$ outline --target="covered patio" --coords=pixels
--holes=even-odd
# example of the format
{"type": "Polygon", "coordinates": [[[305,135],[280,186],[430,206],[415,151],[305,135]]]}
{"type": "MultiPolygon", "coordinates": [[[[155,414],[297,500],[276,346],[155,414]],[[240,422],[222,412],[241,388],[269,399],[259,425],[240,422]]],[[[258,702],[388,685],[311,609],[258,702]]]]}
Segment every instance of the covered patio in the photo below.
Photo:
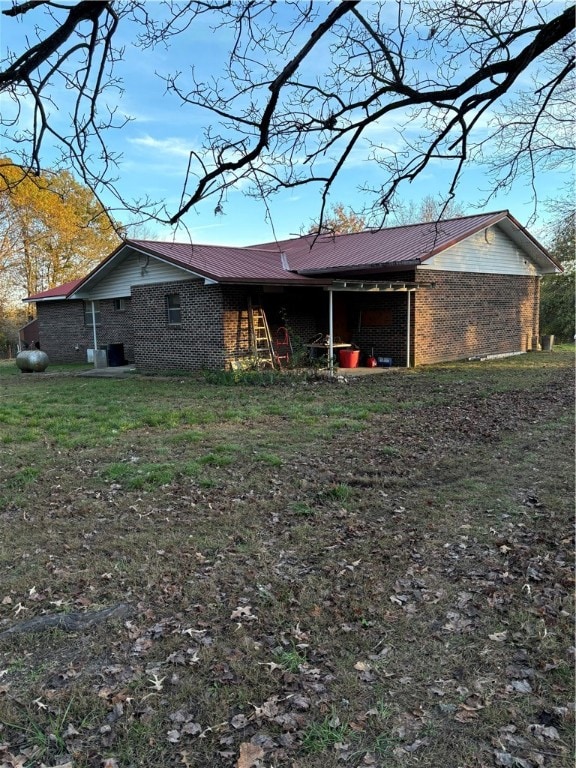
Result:
{"type": "MultiPolygon", "coordinates": [[[[398,293],[406,294],[405,322],[406,326],[405,347],[405,367],[410,367],[411,363],[412,329],[412,294],[418,290],[419,284],[415,282],[399,281],[365,280],[342,279],[333,281],[331,285],[323,289],[328,292],[328,329],[329,327],[327,348],[328,356],[328,368],[331,376],[334,372],[334,340],[335,336],[334,325],[334,294],[348,293],[363,294],[398,293]]],[[[374,368],[370,367],[365,370],[374,372],[374,368]]],[[[349,371],[355,369],[343,369],[349,371]]]]}

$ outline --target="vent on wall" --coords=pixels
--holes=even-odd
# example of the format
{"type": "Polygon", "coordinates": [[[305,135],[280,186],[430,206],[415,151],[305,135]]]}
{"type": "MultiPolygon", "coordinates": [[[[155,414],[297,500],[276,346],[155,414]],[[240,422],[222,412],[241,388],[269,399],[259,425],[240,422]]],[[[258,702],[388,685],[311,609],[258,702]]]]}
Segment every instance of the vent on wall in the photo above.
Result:
{"type": "Polygon", "coordinates": [[[150,258],[149,255],[138,255],[138,263],[140,267],[140,272],[141,276],[144,276],[148,273],[149,261],[150,258]]]}

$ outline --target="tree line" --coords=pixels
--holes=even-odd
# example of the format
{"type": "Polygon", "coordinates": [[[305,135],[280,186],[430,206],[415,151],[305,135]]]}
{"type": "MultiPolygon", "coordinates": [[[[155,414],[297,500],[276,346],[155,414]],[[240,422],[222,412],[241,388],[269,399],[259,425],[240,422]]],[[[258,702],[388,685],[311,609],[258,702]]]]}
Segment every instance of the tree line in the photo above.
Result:
{"type": "Polygon", "coordinates": [[[45,172],[35,177],[8,158],[0,157],[3,171],[0,177],[0,348],[17,339],[17,329],[26,323],[30,309],[21,303],[24,297],[49,289],[85,275],[120,243],[116,230],[102,206],[89,188],[78,182],[69,171],[45,172]]]}

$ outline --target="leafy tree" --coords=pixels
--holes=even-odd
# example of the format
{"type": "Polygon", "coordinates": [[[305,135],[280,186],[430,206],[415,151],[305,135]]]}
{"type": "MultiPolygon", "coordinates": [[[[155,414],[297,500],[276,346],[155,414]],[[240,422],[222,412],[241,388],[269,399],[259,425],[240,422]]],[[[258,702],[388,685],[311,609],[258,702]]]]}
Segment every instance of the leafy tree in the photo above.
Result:
{"type": "Polygon", "coordinates": [[[186,36],[197,22],[207,21],[230,41],[229,54],[206,83],[196,74],[192,52],[189,72],[178,62],[178,72],[164,76],[167,92],[185,106],[205,115],[203,147],[192,151],[182,175],[182,201],[173,211],[144,200],[151,213],[159,219],[175,223],[200,201],[213,198],[216,210],[223,210],[227,189],[242,182],[242,189],[261,198],[281,189],[313,184],[321,190],[320,227],[330,191],[343,168],[360,156],[380,170],[381,182],[366,189],[380,213],[390,211],[399,190],[438,160],[452,164],[453,174],[446,197],[451,197],[467,162],[487,161],[495,173],[492,190],[508,188],[519,173],[532,180],[542,167],[564,166],[575,146],[566,121],[574,112],[574,8],[543,0],[485,0],[471,3],[457,0],[403,0],[367,3],[351,0],[334,3],[258,0],[147,3],[137,0],[37,0],[14,3],[5,11],[5,38],[10,36],[10,23],[26,16],[37,35],[24,50],[12,52],[0,64],[0,88],[12,101],[15,110],[3,113],[4,138],[22,150],[21,163],[39,172],[45,142],[54,140],[61,149],[64,167],[73,168],[95,191],[106,186],[120,196],[113,180],[117,158],[107,149],[106,129],[123,126],[124,116],[107,110],[106,92],[121,87],[119,64],[123,52],[114,44],[120,27],[130,30],[134,45],[169,47],[174,36],[186,36]],[[52,104],[57,104],[63,91],[74,97],[71,131],[63,133],[53,118],[52,104]],[[399,138],[394,142],[377,140],[380,126],[392,118],[399,138]],[[25,102],[33,105],[32,128],[22,127],[16,117],[25,102]]]}
{"type": "Polygon", "coordinates": [[[17,351],[19,343],[19,329],[25,325],[28,319],[29,307],[20,307],[12,305],[7,306],[3,306],[0,300],[0,357],[10,357],[15,355],[17,351]]]}
{"type": "Polygon", "coordinates": [[[575,332],[576,262],[575,226],[576,222],[576,213],[573,209],[570,214],[562,218],[556,223],[554,239],[549,252],[563,263],[564,270],[563,274],[546,276],[542,279],[541,292],[540,317],[540,327],[541,333],[554,335],[558,341],[573,341],[575,332]]]}
{"type": "Polygon", "coordinates": [[[32,177],[23,168],[1,157],[2,171],[0,178],[0,271],[5,285],[11,285],[13,290],[29,294],[45,290],[84,275],[117,246],[120,242],[103,208],[88,188],[76,182],[70,173],[63,171],[32,177]]]}
{"type": "Polygon", "coordinates": [[[343,234],[359,232],[367,228],[366,219],[362,215],[355,213],[351,208],[347,208],[342,202],[332,204],[331,211],[324,217],[322,222],[316,221],[309,226],[302,229],[308,234],[326,233],[333,234],[343,234]]]}

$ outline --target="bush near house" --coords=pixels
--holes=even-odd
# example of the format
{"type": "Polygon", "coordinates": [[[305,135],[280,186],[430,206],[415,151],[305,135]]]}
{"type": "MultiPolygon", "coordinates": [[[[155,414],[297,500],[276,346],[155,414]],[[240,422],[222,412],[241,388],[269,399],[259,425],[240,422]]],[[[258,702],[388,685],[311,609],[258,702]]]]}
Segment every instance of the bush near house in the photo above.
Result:
{"type": "Polygon", "coordinates": [[[542,334],[554,335],[558,341],[567,342],[574,340],[576,330],[575,323],[575,300],[576,296],[575,267],[575,261],[564,264],[564,274],[556,276],[546,276],[543,280],[541,290],[540,321],[542,334]]]}
{"type": "Polygon", "coordinates": [[[556,223],[554,239],[550,251],[562,264],[564,270],[563,274],[545,276],[542,281],[541,292],[540,315],[541,333],[555,336],[557,340],[567,342],[574,341],[576,331],[575,314],[576,286],[575,279],[576,269],[575,214],[573,210],[556,223]]]}

